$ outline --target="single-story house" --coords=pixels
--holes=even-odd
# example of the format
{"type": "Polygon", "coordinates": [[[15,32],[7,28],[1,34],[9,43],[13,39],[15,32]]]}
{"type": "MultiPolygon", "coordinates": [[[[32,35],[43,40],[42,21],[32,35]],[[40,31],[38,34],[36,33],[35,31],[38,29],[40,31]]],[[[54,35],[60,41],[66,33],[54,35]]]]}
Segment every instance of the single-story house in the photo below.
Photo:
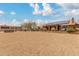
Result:
{"type": "Polygon", "coordinates": [[[71,20],[64,21],[60,21],[56,22],[48,23],[42,26],[42,28],[50,31],[56,31],[67,30],[65,29],[70,28],[77,29],[78,31],[79,25],[79,24],[76,23],[73,17],[71,20]]]}

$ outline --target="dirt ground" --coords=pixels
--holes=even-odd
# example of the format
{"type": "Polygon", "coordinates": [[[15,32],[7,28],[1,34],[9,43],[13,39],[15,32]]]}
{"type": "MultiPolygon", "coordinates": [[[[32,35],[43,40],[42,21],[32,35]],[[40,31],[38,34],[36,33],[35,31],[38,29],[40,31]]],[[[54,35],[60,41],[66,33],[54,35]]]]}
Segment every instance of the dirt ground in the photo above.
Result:
{"type": "Polygon", "coordinates": [[[11,33],[0,33],[0,55],[4,55],[2,56],[6,55],[9,56],[7,55],[12,56],[10,55],[15,56],[33,56],[31,55],[36,56],[41,56],[39,55],[44,56],[59,56],[63,55],[61,56],[65,55],[69,56],[70,55],[79,55],[79,34],[73,34],[59,33],[45,32],[15,32],[11,33]]]}

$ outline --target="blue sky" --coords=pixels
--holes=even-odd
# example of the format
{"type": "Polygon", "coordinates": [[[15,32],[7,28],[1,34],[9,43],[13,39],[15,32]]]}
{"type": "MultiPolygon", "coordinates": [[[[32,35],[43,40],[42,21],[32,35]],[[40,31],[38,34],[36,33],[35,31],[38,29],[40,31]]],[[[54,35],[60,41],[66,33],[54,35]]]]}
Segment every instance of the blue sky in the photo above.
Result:
{"type": "Polygon", "coordinates": [[[77,17],[78,15],[77,11],[78,13],[78,8],[79,4],[78,4],[75,6],[74,4],[64,4],[50,3],[45,4],[39,3],[34,3],[36,4],[30,3],[0,3],[0,23],[3,24],[16,24],[17,25],[23,22],[30,21],[30,20],[35,21],[39,23],[40,22],[45,22],[43,23],[47,22],[46,23],[48,22],[61,21],[69,19],[73,17],[75,17],[77,20],[79,17],[77,17]],[[77,15],[74,15],[75,12],[77,15]],[[72,6],[73,5],[73,8],[71,8],[72,6]]]}

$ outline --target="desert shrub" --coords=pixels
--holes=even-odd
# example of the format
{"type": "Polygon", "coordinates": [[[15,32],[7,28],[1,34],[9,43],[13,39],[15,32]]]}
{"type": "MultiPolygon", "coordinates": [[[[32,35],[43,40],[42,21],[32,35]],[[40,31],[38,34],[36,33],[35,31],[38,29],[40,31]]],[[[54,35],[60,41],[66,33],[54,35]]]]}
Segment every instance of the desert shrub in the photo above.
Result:
{"type": "Polygon", "coordinates": [[[5,33],[10,32],[14,32],[14,30],[4,30],[4,32],[7,32],[5,33]]]}
{"type": "Polygon", "coordinates": [[[72,28],[68,28],[66,31],[69,33],[77,32],[76,31],[76,30],[72,28]]]}

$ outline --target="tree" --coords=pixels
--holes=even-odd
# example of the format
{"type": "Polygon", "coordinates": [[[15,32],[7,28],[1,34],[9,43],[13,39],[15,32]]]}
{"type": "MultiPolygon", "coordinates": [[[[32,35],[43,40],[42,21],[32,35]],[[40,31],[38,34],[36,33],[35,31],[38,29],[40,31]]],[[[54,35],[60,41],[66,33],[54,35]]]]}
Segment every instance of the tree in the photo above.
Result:
{"type": "Polygon", "coordinates": [[[34,22],[26,22],[28,23],[24,23],[20,26],[24,29],[31,30],[37,30],[37,28],[38,28],[36,23],[34,22]]]}

